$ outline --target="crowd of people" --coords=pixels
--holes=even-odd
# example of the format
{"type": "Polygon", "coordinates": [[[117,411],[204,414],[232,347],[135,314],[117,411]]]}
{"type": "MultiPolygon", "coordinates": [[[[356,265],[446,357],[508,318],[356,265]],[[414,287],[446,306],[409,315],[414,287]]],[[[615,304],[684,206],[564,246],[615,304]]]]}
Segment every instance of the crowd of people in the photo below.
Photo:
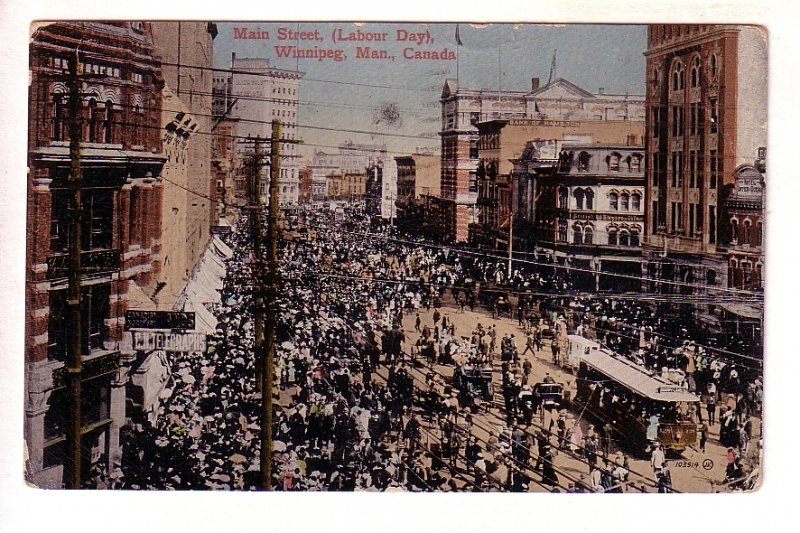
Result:
{"type": "MultiPolygon", "coordinates": [[[[542,315],[532,301],[520,301],[519,322],[530,335],[519,342],[513,335],[498,335],[495,326],[477,324],[471,331],[456,331],[456,323],[442,305],[449,289],[457,313],[475,305],[475,281],[511,288],[545,290],[567,282],[519,269],[507,280],[499,262],[389,238],[363,235],[364,220],[352,213],[337,222],[329,212],[307,212],[302,222],[314,230],[314,238],[281,241],[278,345],[275,359],[277,396],[274,424],[273,486],[278,490],[423,491],[487,490],[622,491],[630,486],[628,459],[623,454],[611,455],[602,431],[591,428],[586,436],[572,415],[534,394],[530,361],[522,355],[543,348],[541,332],[527,317],[542,315]],[[563,450],[587,466],[585,475],[574,475],[555,465],[554,455],[563,450]],[[492,381],[493,362],[499,355],[503,404],[495,406],[492,381]],[[414,321],[414,343],[402,328],[405,316],[414,321]],[[432,311],[432,322],[421,320],[420,311],[432,311]],[[452,374],[441,373],[441,366],[452,366],[452,374]]],[[[205,353],[176,353],[171,356],[171,379],[153,423],[138,419],[125,429],[123,467],[108,483],[115,488],[210,489],[254,490],[260,486],[260,396],[255,358],[252,287],[254,265],[247,230],[232,232],[229,242],[232,250],[220,303],[213,310],[219,322],[205,353]]],[[[570,330],[598,338],[623,353],[665,355],[644,364],[675,366],[679,353],[661,350],[652,328],[637,306],[614,308],[613,301],[575,299],[562,302],[573,309],[582,305],[589,313],[570,313],[570,330]],[[627,323],[642,329],[645,346],[630,345],[627,323]]],[[[727,401],[728,381],[708,379],[701,352],[694,359],[693,386],[707,389],[715,383],[714,402],[727,401]]],[[[757,395],[746,386],[730,417],[723,409],[720,425],[746,424],[757,395]]],[[[726,440],[734,446],[731,428],[726,440]]]]}

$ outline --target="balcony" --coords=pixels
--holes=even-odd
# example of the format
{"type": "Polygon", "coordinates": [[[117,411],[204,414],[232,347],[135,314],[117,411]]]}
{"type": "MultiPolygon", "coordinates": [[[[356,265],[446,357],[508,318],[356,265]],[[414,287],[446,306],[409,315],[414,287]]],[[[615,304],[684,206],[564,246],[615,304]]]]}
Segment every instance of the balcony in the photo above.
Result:
{"type": "MultiPolygon", "coordinates": [[[[100,250],[83,251],[81,254],[81,275],[90,275],[114,272],[120,269],[121,262],[119,250],[113,250],[104,249],[100,250]]],[[[69,274],[70,267],[68,254],[61,254],[52,256],[47,259],[47,279],[55,279],[67,277],[69,274]]]]}

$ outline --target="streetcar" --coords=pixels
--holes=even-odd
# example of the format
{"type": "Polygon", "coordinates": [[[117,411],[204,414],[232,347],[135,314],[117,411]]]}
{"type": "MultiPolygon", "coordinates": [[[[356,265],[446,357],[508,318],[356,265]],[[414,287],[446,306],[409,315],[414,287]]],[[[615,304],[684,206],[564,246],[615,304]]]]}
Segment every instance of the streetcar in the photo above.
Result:
{"type": "Polygon", "coordinates": [[[598,342],[586,338],[579,335],[572,334],[567,336],[568,344],[564,360],[564,364],[574,371],[578,370],[582,358],[586,355],[600,351],[601,347],[598,342]]]}
{"type": "Polygon", "coordinates": [[[646,451],[654,440],[658,440],[665,450],[680,452],[696,443],[698,434],[698,424],[688,416],[689,406],[693,404],[699,409],[699,396],[689,392],[686,387],[651,374],[643,367],[616,356],[605,350],[596,350],[582,355],[577,374],[577,391],[574,403],[593,417],[608,424],[615,434],[613,438],[632,450],[640,452],[646,451]]]}

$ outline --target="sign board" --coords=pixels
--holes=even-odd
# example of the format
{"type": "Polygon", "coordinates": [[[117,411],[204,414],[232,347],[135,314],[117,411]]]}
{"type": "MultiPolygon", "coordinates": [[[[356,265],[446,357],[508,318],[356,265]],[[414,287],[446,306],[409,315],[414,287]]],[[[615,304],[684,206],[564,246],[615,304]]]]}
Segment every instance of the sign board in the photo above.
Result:
{"type": "Polygon", "coordinates": [[[195,329],[195,312],[171,311],[157,311],[135,310],[127,310],[125,316],[125,330],[135,329],[182,330],[191,330],[195,329]]]}
{"type": "Polygon", "coordinates": [[[207,352],[206,334],[193,332],[181,333],[158,331],[135,331],[133,334],[133,348],[138,351],[142,351],[163,350],[169,352],[207,352]]]}
{"type": "Polygon", "coordinates": [[[213,235],[226,235],[231,233],[233,229],[229,226],[213,225],[210,228],[210,233],[213,235]]]}
{"type": "Polygon", "coordinates": [[[687,392],[687,388],[679,386],[659,386],[658,389],[658,393],[682,393],[687,392]]]}
{"type": "MultiPolygon", "coordinates": [[[[120,253],[116,250],[96,250],[94,251],[83,251],[81,254],[81,274],[96,274],[116,271],[120,269],[120,253]]],[[[50,279],[60,278],[68,276],[70,266],[68,254],[49,257],[47,260],[47,278],[50,279]]]]}

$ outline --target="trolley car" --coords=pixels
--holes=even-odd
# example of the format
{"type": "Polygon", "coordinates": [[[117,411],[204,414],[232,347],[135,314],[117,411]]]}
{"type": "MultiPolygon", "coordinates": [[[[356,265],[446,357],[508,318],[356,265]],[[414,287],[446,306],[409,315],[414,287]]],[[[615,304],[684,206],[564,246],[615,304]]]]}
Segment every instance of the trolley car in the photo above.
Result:
{"type": "Polygon", "coordinates": [[[613,355],[606,350],[592,351],[582,354],[577,377],[577,392],[574,402],[592,416],[610,425],[623,444],[635,451],[643,451],[656,439],[667,449],[680,452],[689,446],[694,445],[697,439],[697,423],[688,417],[689,405],[699,403],[699,397],[682,386],[648,373],[645,368],[613,355]]]}

